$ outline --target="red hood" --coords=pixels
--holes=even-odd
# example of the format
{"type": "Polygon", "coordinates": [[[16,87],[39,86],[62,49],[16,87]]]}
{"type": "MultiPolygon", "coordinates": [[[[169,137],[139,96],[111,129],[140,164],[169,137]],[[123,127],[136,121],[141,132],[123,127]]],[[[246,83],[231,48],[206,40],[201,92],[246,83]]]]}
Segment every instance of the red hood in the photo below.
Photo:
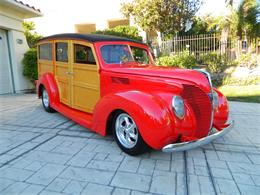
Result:
{"type": "Polygon", "coordinates": [[[195,70],[177,68],[169,67],[158,66],[144,65],[128,65],[124,64],[122,65],[111,65],[110,64],[109,69],[105,69],[108,71],[116,72],[120,73],[131,74],[149,76],[165,78],[169,78],[179,80],[181,80],[195,84],[207,91],[211,90],[210,89],[210,86],[208,81],[206,77],[201,73],[195,70]]]}

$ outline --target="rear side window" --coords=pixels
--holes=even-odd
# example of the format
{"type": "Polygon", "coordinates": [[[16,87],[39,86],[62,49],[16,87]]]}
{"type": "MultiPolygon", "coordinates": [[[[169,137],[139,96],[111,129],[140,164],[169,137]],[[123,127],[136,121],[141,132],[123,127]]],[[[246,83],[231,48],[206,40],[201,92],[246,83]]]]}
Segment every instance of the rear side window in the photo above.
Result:
{"type": "Polygon", "coordinates": [[[39,45],[39,59],[46,60],[52,60],[53,56],[52,58],[52,44],[50,43],[45,43],[47,44],[43,44],[39,45]]]}
{"type": "Polygon", "coordinates": [[[68,43],[62,42],[57,43],[55,44],[56,52],[56,61],[64,62],[68,62],[68,43]]]}
{"type": "Polygon", "coordinates": [[[74,62],[76,63],[85,64],[89,64],[96,65],[96,63],[91,47],[90,47],[83,45],[78,44],[74,44],[74,62]]]}

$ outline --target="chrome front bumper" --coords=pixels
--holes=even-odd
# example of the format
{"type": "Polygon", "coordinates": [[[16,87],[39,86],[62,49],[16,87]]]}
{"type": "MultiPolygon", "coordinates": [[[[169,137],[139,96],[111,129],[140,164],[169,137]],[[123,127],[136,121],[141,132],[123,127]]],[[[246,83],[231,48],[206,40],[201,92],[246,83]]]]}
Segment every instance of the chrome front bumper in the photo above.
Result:
{"type": "Polygon", "coordinates": [[[170,144],[167,145],[162,148],[162,151],[165,152],[169,153],[170,152],[184,151],[188,150],[205,145],[220,137],[224,135],[230,131],[234,125],[234,121],[231,121],[228,126],[220,131],[213,129],[212,130],[208,136],[194,141],[185,142],[170,144]]]}

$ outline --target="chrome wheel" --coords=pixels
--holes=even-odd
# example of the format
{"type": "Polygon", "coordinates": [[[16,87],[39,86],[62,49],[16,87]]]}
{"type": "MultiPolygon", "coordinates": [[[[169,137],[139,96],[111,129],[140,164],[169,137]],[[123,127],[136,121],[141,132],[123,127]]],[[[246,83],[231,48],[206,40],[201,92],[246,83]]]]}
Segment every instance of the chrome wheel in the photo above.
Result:
{"type": "Polygon", "coordinates": [[[124,147],[129,149],[133,148],[137,144],[138,138],[138,130],[136,125],[134,121],[129,115],[125,113],[122,113],[118,115],[116,119],[115,126],[116,135],[118,139],[118,140],[124,147]]]}
{"type": "Polygon", "coordinates": [[[47,91],[44,89],[42,93],[42,100],[45,108],[48,108],[49,106],[49,97],[47,91]]]}

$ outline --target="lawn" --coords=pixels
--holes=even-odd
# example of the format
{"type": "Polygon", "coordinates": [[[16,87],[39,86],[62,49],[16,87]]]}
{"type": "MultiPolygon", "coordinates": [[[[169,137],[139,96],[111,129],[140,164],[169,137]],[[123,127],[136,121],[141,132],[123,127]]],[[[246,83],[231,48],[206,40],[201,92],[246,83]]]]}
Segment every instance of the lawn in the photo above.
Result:
{"type": "Polygon", "coordinates": [[[247,102],[253,102],[260,103],[260,85],[256,85],[240,86],[225,85],[218,88],[228,99],[229,100],[247,102]]]}

